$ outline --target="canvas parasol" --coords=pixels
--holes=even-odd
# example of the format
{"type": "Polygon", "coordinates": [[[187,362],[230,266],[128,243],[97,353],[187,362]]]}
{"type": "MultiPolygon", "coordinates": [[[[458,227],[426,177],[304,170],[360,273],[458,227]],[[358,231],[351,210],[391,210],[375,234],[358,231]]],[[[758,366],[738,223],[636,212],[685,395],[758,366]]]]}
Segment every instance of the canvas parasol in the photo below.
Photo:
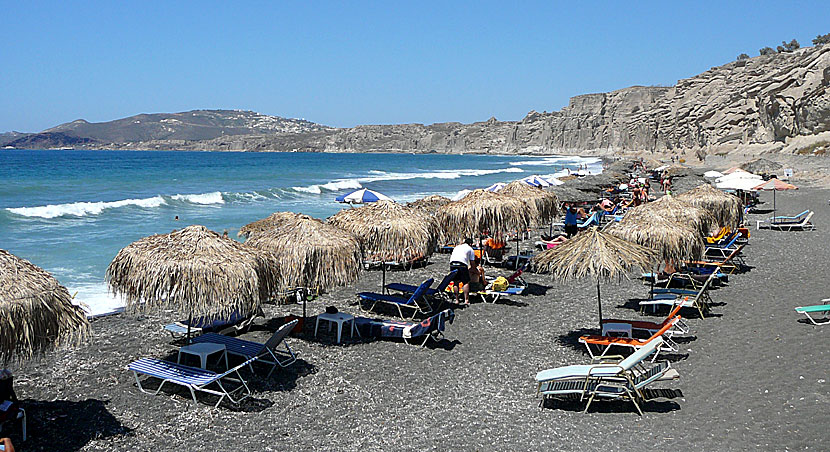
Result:
{"type": "Polygon", "coordinates": [[[88,335],[90,329],[88,321],[82,308],[73,304],[69,293],[51,274],[39,267],[0,248],[0,359],[4,364],[14,359],[27,359],[59,346],[78,343],[88,335]]]}
{"type": "Polygon", "coordinates": [[[650,268],[657,258],[657,253],[651,249],[628,241],[595,228],[589,228],[556,247],[537,254],[531,259],[531,264],[536,271],[549,272],[555,278],[563,282],[588,276],[596,279],[597,287],[597,298],[600,329],[602,328],[602,318],[600,281],[624,277],[630,270],[650,268]]]}
{"type": "MultiPolygon", "coordinates": [[[[362,252],[359,241],[348,232],[305,215],[297,215],[294,219],[287,221],[276,227],[253,234],[247,240],[245,244],[268,252],[267,256],[274,259],[280,271],[280,282],[283,287],[302,287],[315,288],[341,286],[348,284],[358,278],[362,256],[362,252]]],[[[306,301],[304,297],[303,302],[303,317],[306,317],[306,301]]]]}
{"type": "Polygon", "coordinates": [[[776,206],[776,199],[775,192],[782,190],[796,190],[799,188],[797,186],[781,181],[777,178],[773,178],[752,188],[752,190],[762,190],[767,191],[771,190],[773,193],[773,216],[775,216],[776,206]]]}
{"type": "Polygon", "coordinates": [[[709,184],[702,184],[682,194],[677,195],[675,199],[686,202],[703,209],[709,212],[713,215],[720,226],[734,228],[740,224],[743,214],[743,205],[741,201],[737,196],[726,193],[713,187],[709,184]]]}
{"type": "Polygon", "coordinates": [[[344,209],[327,219],[328,223],[355,236],[364,250],[364,256],[376,256],[381,262],[383,273],[383,285],[385,290],[386,261],[407,262],[430,255],[435,248],[437,232],[433,219],[422,211],[404,206],[391,201],[379,201],[353,209],[344,209]]]}
{"type": "Polygon", "coordinates": [[[279,270],[259,252],[232,239],[222,236],[199,225],[193,225],[170,233],[154,235],[137,240],[119,251],[106,270],[106,278],[110,288],[114,293],[126,295],[127,309],[137,312],[145,312],[156,309],[171,309],[190,316],[205,316],[215,318],[228,317],[234,313],[250,314],[259,311],[262,302],[268,298],[278,286],[279,270]]]}

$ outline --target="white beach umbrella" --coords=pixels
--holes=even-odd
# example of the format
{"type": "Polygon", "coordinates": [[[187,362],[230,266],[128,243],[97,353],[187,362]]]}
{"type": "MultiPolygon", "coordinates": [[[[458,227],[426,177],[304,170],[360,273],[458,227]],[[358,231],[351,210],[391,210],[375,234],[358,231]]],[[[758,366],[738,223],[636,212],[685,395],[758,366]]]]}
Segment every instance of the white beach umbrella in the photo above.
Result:
{"type": "Polygon", "coordinates": [[[760,184],[764,180],[761,176],[754,174],[746,172],[733,172],[733,173],[717,178],[716,181],[717,183],[733,181],[734,180],[754,180],[758,181],[756,185],[760,184]]]}
{"type": "Polygon", "coordinates": [[[363,189],[357,190],[348,194],[339,196],[335,198],[337,202],[353,204],[360,204],[372,202],[376,202],[381,200],[392,201],[392,199],[387,196],[375,191],[364,188],[363,189]]]}
{"type": "Polygon", "coordinates": [[[704,177],[709,178],[719,178],[724,176],[724,174],[717,171],[708,171],[704,173],[704,177]]]}
{"type": "Polygon", "coordinates": [[[735,178],[731,179],[728,179],[721,182],[716,182],[715,187],[719,189],[734,190],[746,190],[744,191],[752,190],[763,181],[759,179],[748,179],[735,178]]]}
{"type": "Polygon", "coordinates": [[[495,183],[488,187],[483,190],[485,190],[491,192],[498,192],[502,190],[505,186],[507,184],[503,183],[499,182],[500,183],[495,183]]]}
{"type": "Polygon", "coordinates": [[[545,177],[545,181],[546,179],[551,185],[552,186],[557,186],[562,185],[565,183],[564,182],[555,177],[551,176],[547,177],[545,177]]]}
{"type": "Polygon", "coordinates": [[[453,201],[457,201],[463,198],[472,191],[470,190],[465,189],[460,191],[450,199],[453,201]]]}

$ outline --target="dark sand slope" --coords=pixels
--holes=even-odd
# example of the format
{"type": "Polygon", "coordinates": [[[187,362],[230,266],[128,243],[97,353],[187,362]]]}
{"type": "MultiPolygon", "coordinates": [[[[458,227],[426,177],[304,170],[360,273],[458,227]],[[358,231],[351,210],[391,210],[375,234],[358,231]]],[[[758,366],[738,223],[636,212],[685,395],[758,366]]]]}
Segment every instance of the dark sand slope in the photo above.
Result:
{"type": "MultiPolygon", "coordinates": [[[[792,307],[816,302],[829,296],[827,263],[830,258],[829,191],[806,189],[777,195],[781,213],[796,213],[808,207],[815,210],[816,232],[792,233],[753,230],[745,259],[756,268],[748,273],[731,277],[729,286],[712,292],[715,305],[712,318],[689,320],[695,340],[685,341],[674,363],[682,379],[654,387],[681,390],[683,396],[646,404],[643,418],[627,403],[595,403],[589,415],[581,414],[582,404],[555,405],[540,411],[532,376],[548,367],[587,362],[588,358],[575,338],[596,327],[595,290],[591,282],[561,287],[540,274],[526,277],[543,295],[517,297],[497,305],[475,304],[458,312],[440,347],[423,349],[394,342],[374,342],[335,347],[297,338],[290,341],[302,360],[270,380],[252,376],[254,397],[237,410],[222,408],[214,412],[206,402],[195,406],[184,392],[153,397],[140,393],[124,367],[141,356],[170,357],[176,348],[159,328],[170,316],[143,318],[116,316],[93,321],[95,337],[87,347],[25,365],[16,371],[18,395],[27,400],[31,437],[24,450],[524,450],[701,450],[826,450],[830,440],[828,327],[819,328],[802,323],[792,307]]],[[[631,298],[645,295],[648,290],[635,281],[603,286],[605,316],[639,318],[631,298]]],[[[355,291],[379,289],[380,272],[369,272],[353,287],[340,289],[309,306],[312,313],[331,303],[352,312],[355,291]]],[[[438,255],[426,269],[388,274],[390,280],[418,283],[428,275],[438,278],[446,271],[446,255],[438,255]]],[[[266,340],[275,325],[263,321],[244,338],[266,340]]],[[[269,307],[269,314],[281,314],[281,308],[269,307]]]]}

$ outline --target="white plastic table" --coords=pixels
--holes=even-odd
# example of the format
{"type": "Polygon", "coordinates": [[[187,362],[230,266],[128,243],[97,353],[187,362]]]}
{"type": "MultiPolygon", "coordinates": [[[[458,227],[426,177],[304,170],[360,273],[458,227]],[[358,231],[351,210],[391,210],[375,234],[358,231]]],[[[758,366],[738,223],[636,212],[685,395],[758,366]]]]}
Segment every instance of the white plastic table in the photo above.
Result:
{"type": "Polygon", "coordinates": [[[321,320],[337,324],[337,343],[340,343],[343,323],[351,322],[350,334],[353,338],[356,330],[355,325],[354,316],[344,313],[328,314],[330,313],[322,313],[317,316],[315,327],[315,331],[314,336],[316,337],[318,332],[319,324],[321,320]]]}
{"type": "Polygon", "coordinates": [[[212,343],[197,343],[181,347],[178,352],[177,361],[179,364],[182,354],[187,354],[195,356],[199,356],[201,363],[201,368],[206,368],[207,357],[210,355],[221,352],[223,353],[226,366],[225,367],[227,370],[228,366],[228,360],[225,345],[212,343]]]}

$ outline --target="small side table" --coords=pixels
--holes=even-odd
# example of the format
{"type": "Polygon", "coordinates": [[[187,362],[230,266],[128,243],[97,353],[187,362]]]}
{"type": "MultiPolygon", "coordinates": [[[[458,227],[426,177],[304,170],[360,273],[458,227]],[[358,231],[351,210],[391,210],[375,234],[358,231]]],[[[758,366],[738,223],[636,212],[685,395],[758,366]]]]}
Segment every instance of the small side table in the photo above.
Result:
{"type": "Polygon", "coordinates": [[[199,356],[201,363],[201,368],[206,368],[207,358],[210,355],[221,352],[224,356],[225,364],[226,364],[225,368],[228,369],[228,360],[225,345],[212,343],[197,343],[181,347],[178,352],[177,361],[179,364],[182,354],[187,354],[195,356],[199,356]]]}
{"type": "MultiPolygon", "coordinates": [[[[315,327],[315,331],[314,336],[316,337],[318,332],[319,324],[321,320],[337,324],[337,343],[340,343],[343,323],[351,322],[350,336],[354,337],[356,331],[354,316],[344,313],[328,314],[330,313],[322,313],[317,316],[315,327]]],[[[359,336],[359,332],[357,332],[358,338],[359,336]]]]}

